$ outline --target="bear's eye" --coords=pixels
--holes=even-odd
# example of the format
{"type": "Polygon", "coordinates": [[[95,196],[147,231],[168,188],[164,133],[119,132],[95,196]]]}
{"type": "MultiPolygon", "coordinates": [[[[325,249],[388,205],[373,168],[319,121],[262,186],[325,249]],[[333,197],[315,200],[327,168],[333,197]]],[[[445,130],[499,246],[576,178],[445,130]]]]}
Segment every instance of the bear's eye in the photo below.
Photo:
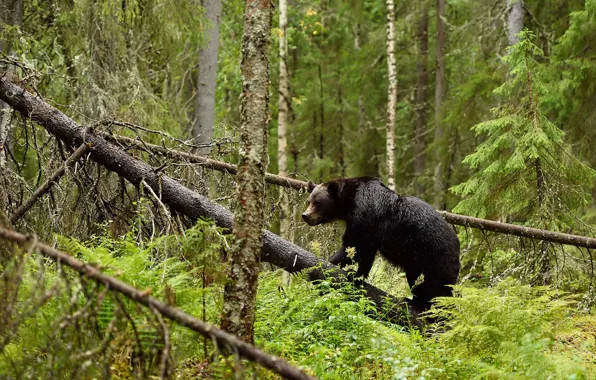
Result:
{"type": "Polygon", "coordinates": [[[320,207],[320,201],[316,201],[315,200],[314,205],[318,207],[319,205],[320,207]]]}

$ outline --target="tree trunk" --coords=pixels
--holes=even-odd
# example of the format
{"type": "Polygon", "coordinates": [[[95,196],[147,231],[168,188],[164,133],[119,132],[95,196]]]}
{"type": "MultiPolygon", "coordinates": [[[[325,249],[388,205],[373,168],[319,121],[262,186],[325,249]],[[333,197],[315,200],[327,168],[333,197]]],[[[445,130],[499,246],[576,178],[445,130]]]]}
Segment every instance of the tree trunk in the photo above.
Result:
{"type": "Polygon", "coordinates": [[[197,153],[202,154],[208,154],[211,148],[206,145],[212,141],[215,107],[215,99],[217,68],[217,64],[219,45],[219,28],[221,9],[221,0],[202,0],[206,16],[212,24],[208,34],[207,45],[203,46],[199,51],[198,64],[198,72],[196,93],[192,132],[195,144],[203,146],[197,149],[197,153]]]}
{"type": "Polygon", "coordinates": [[[415,186],[418,196],[422,196],[424,191],[423,181],[421,177],[424,173],[426,161],[425,157],[427,125],[427,119],[428,97],[427,93],[428,81],[427,61],[428,55],[428,2],[425,0],[420,3],[420,10],[417,35],[418,54],[417,61],[417,80],[415,97],[416,121],[414,144],[414,166],[415,186]]]}
{"type": "MultiPolygon", "coordinates": [[[[358,130],[359,136],[364,136],[365,130],[365,111],[363,97],[360,91],[357,99],[359,113],[358,122],[358,130]]],[[[357,53],[361,48],[360,29],[361,31],[360,23],[355,25],[354,34],[354,48],[357,53]]]]}
{"type": "Polygon", "coordinates": [[[445,0],[437,0],[437,36],[436,59],[436,70],[435,75],[436,79],[435,96],[435,133],[434,137],[435,153],[435,164],[433,190],[434,196],[434,206],[438,209],[445,209],[446,190],[444,184],[444,165],[445,159],[442,155],[448,151],[444,149],[443,102],[446,94],[445,73],[445,63],[444,59],[446,44],[446,31],[444,19],[445,15],[445,0]]]}
{"type": "MultiPolygon", "coordinates": [[[[0,13],[1,31],[4,31],[6,25],[21,27],[23,15],[23,0],[4,0],[0,2],[0,13]]],[[[0,101],[0,169],[4,168],[7,162],[5,150],[5,145],[8,142],[10,133],[10,122],[11,108],[5,103],[0,101]]],[[[0,38],[0,52],[10,56],[12,53],[12,46],[11,42],[0,38]]],[[[0,69],[4,71],[12,71],[14,67],[1,64],[0,69]]]]}
{"type": "Polygon", "coordinates": [[[221,325],[223,329],[250,343],[254,343],[254,329],[255,307],[260,254],[265,223],[265,175],[268,164],[267,138],[269,90],[269,72],[268,55],[273,7],[270,1],[247,0],[245,6],[241,69],[243,82],[243,88],[241,100],[241,156],[236,177],[238,184],[238,209],[235,215],[234,230],[235,246],[230,258],[229,279],[224,288],[224,305],[221,325]]]}
{"type": "Polygon", "coordinates": [[[338,114],[338,127],[339,131],[338,152],[338,158],[340,169],[340,175],[343,179],[345,177],[346,173],[345,159],[343,146],[344,142],[344,135],[343,112],[343,107],[342,88],[340,83],[338,86],[338,103],[339,107],[338,114]]]}
{"type": "Polygon", "coordinates": [[[395,17],[394,0],[386,0],[387,8],[387,42],[386,47],[387,53],[388,75],[388,104],[387,113],[386,136],[386,155],[387,177],[387,185],[391,190],[395,190],[395,176],[394,172],[395,162],[395,129],[397,98],[397,72],[395,52],[395,17]]]}
{"type": "Polygon", "coordinates": [[[519,40],[517,34],[523,30],[524,26],[524,9],[522,0],[507,0],[507,6],[509,11],[508,16],[508,42],[510,46],[516,44],[519,40]]]}
{"type": "MultiPolygon", "coordinates": [[[[289,113],[291,106],[291,96],[289,86],[289,78],[287,62],[287,4],[287,0],[279,0],[279,25],[280,31],[279,52],[280,66],[279,89],[278,114],[278,149],[277,153],[278,169],[279,176],[287,176],[287,140],[289,113]]],[[[280,236],[286,239],[290,239],[290,228],[291,214],[288,190],[284,188],[279,188],[280,196],[279,200],[280,208],[280,236]]],[[[289,273],[284,271],[282,277],[282,283],[287,284],[290,280],[289,273]]]]}
{"type": "Polygon", "coordinates": [[[279,0],[279,10],[280,14],[279,18],[280,36],[279,47],[280,69],[279,87],[278,116],[278,150],[277,155],[279,176],[285,176],[287,173],[287,144],[288,116],[291,105],[291,97],[289,89],[289,78],[287,64],[287,40],[286,36],[287,28],[287,0],[279,0]]]}
{"type": "MultiPolygon", "coordinates": [[[[366,127],[366,117],[364,101],[362,91],[359,91],[357,100],[358,112],[358,134],[361,138],[365,138],[369,135],[366,127]]],[[[361,28],[360,23],[356,23],[354,30],[354,48],[356,57],[360,59],[361,39],[360,32],[361,34],[361,28]]],[[[376,175],[379,175],[377,171],[376,175]]]]}
{"type": "Polygon", "coordinates": [[[321,122],[320,126],[319,143],[320,158],[322,159],[324,156],[324,132],[325,128],[324,107],[324,91],[321,65],[319,63],[318,68],[318,73],[320,93],[320,118],[321,122]]]}

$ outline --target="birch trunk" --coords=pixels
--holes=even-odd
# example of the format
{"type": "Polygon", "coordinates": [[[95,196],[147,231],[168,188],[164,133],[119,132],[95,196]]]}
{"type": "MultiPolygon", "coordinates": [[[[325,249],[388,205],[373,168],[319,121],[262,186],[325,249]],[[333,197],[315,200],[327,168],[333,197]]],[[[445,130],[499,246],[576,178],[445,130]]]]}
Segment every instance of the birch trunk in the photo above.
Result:
{"type": "Polygon", "coordinates": [[[417,63],[417,81],[415,99],[416,119],[416,123],[414,143],[414,166],[415,186],[418,196],[423,196],[424,189],[422,179],[424,172],[426,163],[425,152],[426,147],[427,119],[427,102],[428,72],[427,68],[428,48],[428,6],[425,0],[420,5],[420,10],[417,35],[418,54],[417,63]]]}
{"type": "Polygon", "coordinates": [[[249,343],[254,343],[254,330],[255,306],[260,255],[265,219],[265,175],[268,164],[267,135],[269,91],[269,72],[268,55],[273,7],[271,1],[247,0],[245,5],[241,68],[243,84],[241,100],[241,137],[240,162],[236,176],[238,184],[238,208],[234,220],[234,230],[235,246],[231,256],[229,272],[229,280],[225,287],[222,328],[249,343]]]}
{"type": "Polygon", "coordinates": [[[324,139],[325,125],[324,102],[324,89],[322,75],[322,69],[320,63],[318,67],[319,91],[320,89],[320,117],[321,123],[320,123],[319,146],[319,156],[321,159],[324,158],[324,139]]]}
{"type": "Polygon", "coordinates": [[[509,46],[516,44],[519,40],[517,34],[523,30],[524,26],[524,9],[522,0],[507,0],[507,6],[509,11],[508,16],[508,40],[509,46]]]}
{"type": "MultiPolygon", "coordinates": [[[[291,106],[291,96],[289,88],[289,77],[287,63],[287,38],[286,34],[287,30],[287,0],[279,0],[279,25],[280,31],[279,50],[280,68],[279,89],[278,112],[278,149],[277,153],[278,173],[281,176],[287,176],[287,140],[289,113],[291,106]]],[[[280,207],[280,236],[286,239],[290,239],[290,224],[291,212],[289,204],[289,195],[287,189],[280,188],[280,197],[279,201],[280,207]]],[[[281,283],[286,284],[290,281],[289,273],[284,270],[281,283]]]]}
{"type": "Polygon", "coordinates": [[[391,190],[395,190],[395,176],[394,172],[395,162],[395,127],[397,100],[397,73],[395,51],[395,17],[394,0],[387,0],[387,47],[388,79],[389,83],[388,88],[388,103],[387,114],[386,137],[386,155],[387,177],[387,185],[391,190]]]}
{"type": "Polygon", "coordinates": [[[445,76],[445,63],[444,59],[446,42],[447,37],[444,19],[445,15],[445,0],[437,0],[437,37],[436,60],[436,70],[435,75],[436,79],[435,96],[435,132],[434,136],[435,148],[435,163],[433,188],[434,198],[434,206],[438,209],[445,209],[445,187],[443,178],[444,174],[444,165],[445,159],[441,156],[447,151],[443,149],[444,139],[443,114],[443,102],[445,98],[446,91],[445,76]]]}
{"type": "MultiPolygon", "coordinates": [[[[212,24],[208,32],[207,45],[202,47],[199,51],[198,64],[198,72],[192,134],[197,145],[205,145],[210,143],[212,139],[215,108],[215,99],[217,68],[217,64],[219,45],[219,28],[221,9],[221,0],[203,0],[202,3],[205,9],[206,16],[212,24]]],[[[197,153],[202,154],[208,154],[211,149],[207,146],[197,149],[197,153]]]]}

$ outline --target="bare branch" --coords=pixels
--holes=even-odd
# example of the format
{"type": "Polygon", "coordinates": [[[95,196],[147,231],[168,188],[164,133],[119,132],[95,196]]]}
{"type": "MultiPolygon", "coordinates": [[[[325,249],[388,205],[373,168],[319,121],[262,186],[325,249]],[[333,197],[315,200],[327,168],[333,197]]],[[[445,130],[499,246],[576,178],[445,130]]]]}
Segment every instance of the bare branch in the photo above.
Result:
{"type": "MultiPolygon", "coordinates": [[[[153,144],[150,144],[138,139],[102,132],[96,132],[109,141],[122,144],[126,144],[140,150],[147,151],[154,154],[158,154],[173,159],[182,159],[189,162],[201,164],[207,168],[235,175],[237,171],[237,166],[232,164],[216,160],[203,156],[193,154],[153,144]]],[[[265,181],[271,184],[299,190],[307,190],[307,182],[273,174],[267,173],[265,181]]]]}
{"type": "Polygon", "coordinates": [[[32,196],[23,203],[14,213],[11,217],[10,221],[13,225],[17,221],[27,212],[28,212],[38,199],[49,191],[66,172],[66,169],[74,165],[85,153],[89,152],[90,148],[89,144],[81,144],[75,152],[61,165],[59,169],[54,172],[47,181],[42,184],[32,195],[32,196]]]}

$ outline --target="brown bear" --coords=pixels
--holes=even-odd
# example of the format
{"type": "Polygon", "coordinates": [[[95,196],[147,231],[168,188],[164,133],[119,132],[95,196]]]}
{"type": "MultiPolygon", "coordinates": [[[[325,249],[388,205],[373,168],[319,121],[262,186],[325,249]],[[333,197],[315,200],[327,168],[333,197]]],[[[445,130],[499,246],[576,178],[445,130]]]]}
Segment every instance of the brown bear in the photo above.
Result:
{"type": "Polygon", "coordinates": [[[343,267],[353,262],[346,253],[347,248],[351,247],[355,249],[354,261],[359,265],[355,277],[367,278],[378,250],[390,263],[403,269],[412,290],[413,298],[409,303],[417,312],[428,310],[432,299],[439,296],[452,296],[452,290],[450,286],[456,283],[460,268],[460,244],[456,233],[434,208],[422,200],[415,197],[401,196],[388,188],[378,178],[368,177],[354,178],[333,180],[316,186],[309,180],[309,206],[302,216],[305,222],[312,226],[337,220],[345,221],[346,228],[342,238],[342,247],[328,259],[333,264],[343,267]],[[420,275],[424,275],[423,282],[415,284],[420,275]]]}

